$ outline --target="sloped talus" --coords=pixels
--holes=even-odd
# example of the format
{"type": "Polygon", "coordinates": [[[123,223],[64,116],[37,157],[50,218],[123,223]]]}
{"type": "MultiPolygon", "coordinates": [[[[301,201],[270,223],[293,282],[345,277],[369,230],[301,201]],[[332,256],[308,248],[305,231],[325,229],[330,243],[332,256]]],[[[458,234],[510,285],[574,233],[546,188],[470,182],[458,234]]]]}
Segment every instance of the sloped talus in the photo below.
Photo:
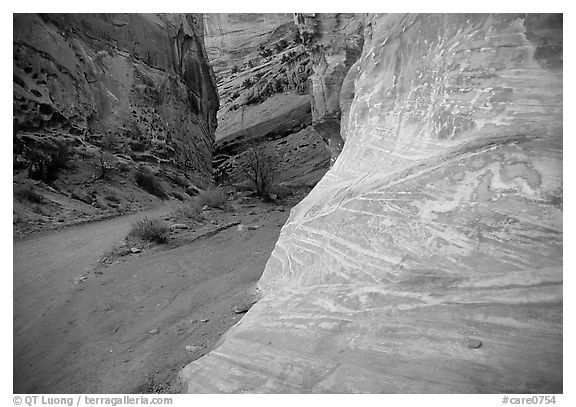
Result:
{"type": "Polygon", "coordinates": [[[355,95],[346,122],[347,133],[344,148],[336,163],[306,199],[293,209],[259,283],[264,298],[226,335],[220,347],[187,367],[182,374],[189,392],[507,392],[562,392],[562,17],[557,15],[376,15],[367,17],[364,46],[355,83],[355,95]]]}

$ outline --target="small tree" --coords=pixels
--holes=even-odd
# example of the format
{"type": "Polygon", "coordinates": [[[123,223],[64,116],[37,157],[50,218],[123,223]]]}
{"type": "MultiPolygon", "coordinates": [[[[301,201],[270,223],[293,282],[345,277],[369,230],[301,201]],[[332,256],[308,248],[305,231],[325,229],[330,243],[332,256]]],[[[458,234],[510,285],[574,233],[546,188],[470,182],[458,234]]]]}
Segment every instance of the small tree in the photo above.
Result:
{"type": "Polygon", "coordinates": [[[255,141],[246,143],[246,150],[241,156],[236,164],[239,172],[252,183],[255,189],[256,193],[266,200],[271,200],[270,194],[276,178],[278,174],[278,159],[276,154],[269,144],[264,143],[258,144],[255,141]]]}

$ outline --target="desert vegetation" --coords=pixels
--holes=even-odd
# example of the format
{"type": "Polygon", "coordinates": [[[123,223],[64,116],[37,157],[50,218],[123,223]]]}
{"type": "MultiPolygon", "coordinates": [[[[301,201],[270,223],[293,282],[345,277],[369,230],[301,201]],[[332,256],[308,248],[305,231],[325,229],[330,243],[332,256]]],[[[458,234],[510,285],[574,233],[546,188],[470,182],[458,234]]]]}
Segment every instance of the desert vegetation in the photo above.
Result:
{"type": "Polygon", "coordinates": [[[167,199],[168,197],[166,191],[160,183],[152,173],[148,170],[142,167],[138,169],[138,170],[135,176],[135,181],[137,185],[147,192],[151,194],[156,196],[161,199],[167,199]]]}
{"type": "Polygon", "coordinates": [[[48,182],[57,179],[61,170],[68,167],[73,155],[73,149],[65,142],[60,141],[55,143],[53,148],[46,150],[31,150],[27,152],[26,157],[30,163],[28,170],[28,178],[48,182]]]}
{"type": "Polygon", "coordinates": [[[174,217],[178,219],[183,219],[188,220],[199,221],[203,219],[202,214],[202,205],[198,199],[194,199],[182,205],[175,209],[173,212],[174,217]]]}
{"type": "Polygon", "coordinates": [[[159,243],[164,243],[168,241],[170,229],[162,220],[155,218],[144,218],[132,226],[127,238],[135,238],[144,241],[159,243]]]}
{"type": "Polygon", "coordinates": [[[32,203],[41,204],[45,203],[45,198],[34,190],[31,186],[27,186],[16,191],[15,193],[16,197],[20,199],[20,200],[24,200],[32,203]]]}
{"type": "Polygon", "coordinates": [[[245,178],[251,182],[256,193],[267,201],[272,200],[272,192],[278,173],[278,159],[276,153],[267,143],[257,144],[257,142],[248,142],[245,146],[245,151],[239,159],[236,164],[238,170],[245,178]]]}
{"type": "Polygon", "coordinates": [[[227,205],[227,194],[224,189],[220,188],[212,188],[202,192],[197,196],[197,200],[201,207],[205,205],[212,208],[226,209],[227,205]]]}

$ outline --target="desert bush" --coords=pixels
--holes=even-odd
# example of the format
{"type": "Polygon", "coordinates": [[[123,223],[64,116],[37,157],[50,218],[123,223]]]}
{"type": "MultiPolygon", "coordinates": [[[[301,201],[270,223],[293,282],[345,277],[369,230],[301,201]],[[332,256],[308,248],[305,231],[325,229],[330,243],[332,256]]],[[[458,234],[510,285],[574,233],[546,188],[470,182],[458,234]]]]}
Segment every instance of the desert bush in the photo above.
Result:
{"type": "Polygon", "coordinates": [[[260,56],[263,56],[261,57],[266,58],[272,55],[272,50],[263,48],[265,49],[263,49],[260,50],[260,56]]]}
{"type": "Polygon", "coordinates": [[[243,88],[248,88],[253,85],[252,79],[248,78],[244,80],[242,84],[243,88]]]}
{"type": "Polygon", "coordinates": [[[283,199],[287,198],[293,195],[293,190],[284,186],[278,185],[277,185],[272,188],[272,193],[276,195],[278,199],[282,200],[283,199]]]}
{"type": "Polygon", "coordinates": [[[136,152],[143,152],[147,150],[149,146],[148,142],[135,140],[136,141],[131,141],[129,144],[131,151],[136,152]]]}
{"type": "Polygon", "coordinates": [[[28,171],[28,177],[32,179],[44,181],[52,181],[58,178],[58,175],[61,169],[67,168],[73,155],[73,151],[71,147],[64,142],[57,142],[54,148],[49,151],[42,152],[32,151],[29,158],[30,164],[28,171]]]}
{"type": "Polygon", "coordinates": [[[198,200],[195,200],[186,205],[183,205],[177,208],[173,211],[173,215],[177,218],[180,218],[196,220],[201,220],[202,218],[201,211],[202,213],[202,206],[198,200]]]}
{"type": "Polygon", "coordinates": [[[285,49],[288,45],[287,41],[283,39],[282,39],[277,43],[275,45],[275,50],[278,52],[280,52],[285,49]]]}
{"type": "Polygon", "coordinates": [[[146,170],[142,168],[137,171],[135,178],[137,185],[147,192],[160,198],[161,199],[167,199],[167,194],[163,187],[153,174],[146,170]]]}
{"type": "Polygon", "coordinates": [[[225,209],[227,202],[227,193],[223,189],[219,188],[212,188],[214,189],[209,189],[200,193],[197,199],[201,206],[206,205],[214,208],[225,209]]]}
{"type": "Polygon", "coordinates": [[[144,218],[132,226],[128,236],[145,241],[160,243],[164,243],[168,240],[169,232],[169,227],[164,222],[159,219],[153,218],[152,219],[144,218]]]}
{"type": "Polygon", "coordinates": [[[240,69],[239,67],[235,65],[235,67],[234,65],[231,69],[231,73],[233,74],[238,73],[240,69]]]}
{"type": "Polygon", "coordinates": [[[274,151],[268,143],[257,144],[256,142],[246,143],[245,152],[236,163],[237,170],[247,179],[252,183],[257,194],[266,200],[271,200],[270,194],[272,190],[275,180],[278,174],[278,159],[274,151]]]}
{"type": "Polygon", "coordinates": [[[296,44],[301,44],[302,42],[302,38],[300,37],[300,33],[297,29],[294,33],[293,38],[293,43],[296,44]]]}
{"type": "Polygon", "coordinates": [[[241,94],[237,91],[235,92],[230,96],[231,100],[237,99],[240,95],[241,94]]]}
{"type": "Polygon", "coordinates": [[[119,161],[117,165],[118,170],[122,173],[126,173],[130,171],[131,167],[131,166],[128,162],[124,161],[119,161]]]}
{"type": "Polygon", "coordinates": [[[44,197],[35,191],[33,190],[31,186],[29,186],[16,191],[16,195],[19,199],[24,200],[26,200],[33,203],[41,204],[45,203],[45,201],[44,197]]]}

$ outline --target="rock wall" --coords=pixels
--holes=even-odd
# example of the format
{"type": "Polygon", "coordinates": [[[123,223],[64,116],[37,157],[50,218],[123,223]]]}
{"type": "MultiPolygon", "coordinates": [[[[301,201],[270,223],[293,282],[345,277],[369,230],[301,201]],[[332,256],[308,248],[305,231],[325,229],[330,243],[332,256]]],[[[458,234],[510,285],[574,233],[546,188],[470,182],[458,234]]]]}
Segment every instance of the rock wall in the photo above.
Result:
{"type": "MultiPolygon", "coordinates": [[[[342,150],[343,140],[340,134],[341,102],[341,90],[346,77],[349,76],[348,83],[353,83],[353,75],[358,70],[353,70],[349,73],[350,69],[360,56],[364,39],[363,34],[363,19],[362,15],[341,13],[335,14],[318,13],[314,14],[296,14],[295,18],[307,52],[311,55],[314,72],[310,77],[311,85],[313,126],[324,138],[331,155],[332,165],[342,150]]],[[[343,92],[342,102],[346,107],[350,104],[353,97],[353,84],[351,92],[343,92]]]]}
{"type": "Polygon", "coordinates": [[[367,15],[364,24],[364,45],[355,82],[354,97],[344,121],[346,143],[335,164],[313,191],[291,213],[258,285],[264,298],[227,334],[219,348],[185,368],[181,375],[189,392],[244,392],[549,393],[562,392],[562,106],[562,15],[406,15],[367,15]]]}
{"type": "Polygon", "coordinates": [[[316,184],[328,168],[328,149],[316,142],[319,137],[317,132],[307,128],[312,122],[312,110],[309,92],[309,77],[312,72],[312,63],[310,55],[303,44],[292,14],[206,14],[205,19],[207,49],[211,63],[215,65],[221,102],[218,118],[214,159],[214,178],[219,182],[240,184],[246,177],[239,176],[237,156],[250,144],[263,144],[282,155],[279,159],[279,172],[285,175],[281,180],[292,182],[294,186],[316,184]],[[296,154],[303,159],[291,160],[290,154],[296,154]],[[289,171],[283,171],[285,163],[289,171]]]}
{"type": "Polygon", "coordinates": [[[284,24],[289,24],[293,22],[292,14],[288,13],[208,13],[204,15],[205,41],[209,59],[211,64],[217,73],[224,71],[235,65],[242,65],[249,54],[257,52],[259,45],[267,40],[269,35],[284,24]]]}
{"type": "Polygon", "coordinates": [[[216,124],[216,112],[219,106],[214,74],[208,64],[203,41],[203,22],[201,16],[190,14],[14,14],[14,110],[16,141],[19,150],[36,149],[57,137],[63,138],[76,147],[95,145],[129,156],[132,160],[173,167],[202,183],[211,178],[211,154],[216,124]]]}

